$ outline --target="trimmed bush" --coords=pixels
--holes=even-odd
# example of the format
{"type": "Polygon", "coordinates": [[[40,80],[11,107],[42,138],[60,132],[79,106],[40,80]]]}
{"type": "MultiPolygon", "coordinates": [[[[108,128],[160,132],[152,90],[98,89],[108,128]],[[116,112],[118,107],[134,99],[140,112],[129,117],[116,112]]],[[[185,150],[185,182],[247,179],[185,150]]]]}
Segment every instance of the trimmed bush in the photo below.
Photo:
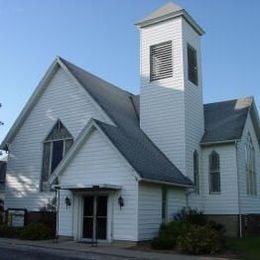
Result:
{"type": "Polygon", "coordinates": [[[53,238],[52,230],[48,227],[42,224],[29,224],[22,229],[20,233],[20,238],[26,240],[45,240],[53,238]]]}
{"type": "Polygon", "coordinates": [[[177,243],[178,249],[182,251],[182,252],[194,254],[214,254],[222,250],[224,245],[223,244],[223,240],[221,234],[217,231],[208,225],[202,226],[198,226],[192,225],[189,231],[178,236],[177,243]]]}

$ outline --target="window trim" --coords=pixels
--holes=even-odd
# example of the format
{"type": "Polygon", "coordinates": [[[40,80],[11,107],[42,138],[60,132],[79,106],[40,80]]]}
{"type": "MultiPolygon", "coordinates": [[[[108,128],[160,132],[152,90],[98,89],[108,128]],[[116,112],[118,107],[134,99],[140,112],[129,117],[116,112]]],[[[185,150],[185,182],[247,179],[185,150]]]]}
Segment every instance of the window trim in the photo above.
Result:
{"type": "Polygon", "coordinates": [[[71,147],[72,146],[74,142],[74,138],[73,137],[68,130],[61,121],[59,118],[52,127],[48,133],[45,137],[45,139],[41,142],[42,144],[42,160],[41,175],[39,188],[40,192],[48,192],[43,187],[46,182],[45,178],[44,165],[44,159],[45,161],[44,152],[44,145],[46,144],[50,144],[49,149],[49,153],[48,164],[47,168],[48,178],[50,177],[55,170],[55,169],[52,171],[53,150],[53,143],[57,141],[62,141],[63,143],[62,157],[61,161],[62,161],[66,153],[66,142],[70,140],[72,141],[71,147]],[[61,124],[66,131],[66,132],[68,136],[63,138],[59,138],[49,139],[50,134],[52,133],[57,125],[57,124],[61,124]]]}
{"type": "Polygon", "coordinates": [[[217,195],[221,194],[221,172],[220,161],[220,157],[219,153],[218,153],[214,150],[209,154],[208,159],[208,170],[209,187],[209,194],[213,195],[217,195]],[[211,178],[212,174],[216,174],[217,172],[219,175],[219,191],[212,191],[212,182],[211,178]],[[218,168],[216,169],[211,170],[211,159],[213,155],[219,156],[218,157],[218,168]]]}
{"type": "Polygon", "coordinates": [[[245,163],[246,191],[246,195],[249,196],[254,197],[258,195],[257,190],[257,176],[256,172],[255,149],[253,143],[252,138],[249,132],[248,132],[246,140],[245,149],[245,163]],[[252,156],[247,156],[250,154],[252,156]],[[251,160],[249,163],[248,161],[251,159],[251,160]]]}
{"type": "Polygon", "coordinates": [[[155,44],[149,46],[149,57],[150,73],[149,78],[150,82],[151,82],[168,78],[171,78],[173,75],[173,55],[172,40],[167,40],[169,41],[166,41],[155,44]],[[171,53],[170,60],[171,70],[169,71],[170,75],[167,75],[155,77],[153,75],[153,62],[152,49],[161,45],[167,45],[165,44],[170,44],[170,50],[171,48],[170,55],[171,53]]]}
{"type": "Polygon", "coordinates": [[[199,154],[197,150],[194,150],[193,155],[193,171],[194,185],[194,189],[195,193],[199,195],[200,193],[200,178],[199,173],[200,175],[199,165],[200,167],[199,162],[199,154]],[[195,159],[196,157],[197,167],[197,171],[195,171],[195,159]]]}
{"type": "Polygon", "coordinates": [[[161,215],[162,223],[166,223],[168,218],[168,190],[166,186],[163,186],[161,189],[162,198],[161,205],[161,215]]]}
{"type": "Polygon", "coordinates": [[[198,56],[197,52],[198,53],[196,49],[189,43],[187,43],[187,75],[188,81],[195,85],[195,86],[199,86],[199,75],[198,60],[198,56]],[[196,66],[196,76],[194,82],[190,77],[190,71],[189,67],[190,69],[189,56],[189,49],[195,52],[196,66]]]}

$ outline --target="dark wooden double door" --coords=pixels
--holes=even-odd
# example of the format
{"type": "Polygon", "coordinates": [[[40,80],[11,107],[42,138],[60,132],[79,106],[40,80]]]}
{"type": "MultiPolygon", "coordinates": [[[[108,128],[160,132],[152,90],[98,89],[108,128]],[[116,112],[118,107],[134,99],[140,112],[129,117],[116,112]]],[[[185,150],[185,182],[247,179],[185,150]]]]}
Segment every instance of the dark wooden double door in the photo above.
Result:
{"type": "Polygon", "coordinates": [[[95,195],[91,196],[85,196],[84,199],[83,220],[83,238],[94,240],[106,240],[107,238],[107,196],[101,195],[95,195]]]}

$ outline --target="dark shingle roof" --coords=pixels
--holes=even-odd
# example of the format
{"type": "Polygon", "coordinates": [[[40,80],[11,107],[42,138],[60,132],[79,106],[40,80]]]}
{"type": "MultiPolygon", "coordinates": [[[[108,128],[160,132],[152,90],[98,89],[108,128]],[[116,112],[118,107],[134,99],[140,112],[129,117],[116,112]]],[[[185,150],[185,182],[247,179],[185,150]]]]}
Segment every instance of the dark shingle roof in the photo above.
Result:
{"type": "Polygon", "coordinates": [[[204,143],[220,142],[225,141],[240,139],[243,131],[249,109],[253,101],[253,97],[248,97],[244,98],[226,101],[207,104],[204,105],[205,130],[205,132],[201,142],[204,143]]]}
{"type": "Polygon", "coordinates": [[[168,160],[168,159],[150,140],[141,130],[135,131],[134,135],[128,135],[121,131],[120,127],[116,127],[96,120],[96,122],[101,128],[117,148],[124,156],[127,160],[135,169],[142,178],[147,179],[174,183],[184,185],[182,184],[190,185],[193,183],[180,172],[176,166],[168,160]]]}
{"type": "MultiPolygon", "coordinates": [[[[182,174],[178,169],[158,148],[146,135],[140,128],[139,123],[139,96],[128,92],[117,87],[93,75],[65,60],[60,58],[62,62],[92,97],[115,123],[116,127],[96,120],[96,122],[133,167],[140,175],[143,178],[160,181],[165,181],[179,184],[190,185],[191,181],[182,174]]],[[[232,100],[208,104],[204,104],[205,128],[205,133],[201,141],[202,144],[218,142],[239,139],[242,134],[248,112],[253,100],[251,97],[232,100]]]]}
{"type": "Polygon", "coordinates": [[[96,122],[126,159],[142,178],[159,181],[169,182],[181,185],[192,185],[191,181],[181,173],[179,169],[172,163],[168,159],[152,142],[139,127],[139,97],[134,95],[115,86],[89,73],[69,62],[60,58],[62,62],[80,83],[115,123],[116,127],[96,120],[96,122]]]}

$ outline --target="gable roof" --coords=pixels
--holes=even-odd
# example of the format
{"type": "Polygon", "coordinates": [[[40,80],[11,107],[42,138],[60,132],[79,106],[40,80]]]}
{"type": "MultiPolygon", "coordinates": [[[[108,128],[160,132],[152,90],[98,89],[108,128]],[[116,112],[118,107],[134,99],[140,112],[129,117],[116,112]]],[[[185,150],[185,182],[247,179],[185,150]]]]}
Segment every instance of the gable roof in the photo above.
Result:
{"type": "Polygon", "coordinates": [[[204,31],[197,23],[185,10],[185,9],[174,3],[171,2],[167,3],[144,18],[135,24],[141,28],[152,25],[156,23],[161,22],[177,17],[182,16],[194,29],[199,35],[203,35],[205,33],[204,31]]]}
{"type": "Polygon", "coordinates": [[[257,134],[259,140],[260,140],[259,129],[259,124],[257,112],[254,105],[254,101],[252,97],[243,98],[225,101],[207,104],[204,105],[205,131],[204,135],[201,141],[202,145],[232,141],[237,140],[241,138],[248,114],[255,114],[254,118],[256,134],[257,134]]]}
{"type": "Polygon", "coordinates": [[[181,173],[153,143],[143,132],[139,126],[139,98],[133,94],[119,88],[88,72],[69,62],[64,59],[57,57],[36,89],[18,118],[2,143],[1,148],[11,141],[29,114],[32,108],[46,88],[48,82],[59,66],[69,73],[74,79],[76,83],[79,83],[88,93],[101,109],[112,121],[116,126],[114,131],[106,125],[99,124],[106,134],[125,157],[127,161],[131,162],[132,166],[140,176],[144,176],[148,180],[157,180],[174,183],[182,186],[192,185],[192,182],[181,173]],[[150,154],[154,154],[153,158],[158,160],[156,165],[151,170],[150,161],[150,154]],[[122,146],[122,142],[130,150],[127,153],[122,146]],[[133,157],[134,154],[140,156],[139,159],[133,157]],[[118,138],[113,134],[117,131],[118,138]],[[170,173],[173,178],[168,178],[170,173]],[[136,143],[135,147],[130,143],[136,143]],[[166,174],[162,173],[164,170],[166,174]]]}
{"type": "MultiPolygon", "coordinates": [[[[2,147],[11,140],[20,127],[33,106],[37,101],[39,97],[44,90],[49,79],[55,72],[57,65],[64,69],[78,82],[80,86],[84,88],[101,109],[113,122],[114,126],[96,120],[95,122],[113,144],[138,173],[142,179],[165,182],[185,186],[192,185],[192,182],[180,172],[178,168],[170,161],[146,135],[140,128],[139,123],[139,96],[121,89],[103,80],[63,59],[58,57],[47,72],[22,112],[11,129],[4,141],[1,145],[2,147]]],[[[250,111],[254,119],[256,132],[260,138],[258,114],[252,98],[239,99],[208,104],[204,105],[205,123],[205,133],[201,142],[202,145],[238,139],[241,137],[247,115],[250,111]]]]}
{"type": "Polygon", "coordinates": [[[135,171],[137,173],[136,177],[141,181],[149,181],[177,186],[187,187],[192,185],[192,182],[179,171],[160,151],[158,152],[156,147],[146,138],[136,140],[133,136],[127,136],[120,127],[111,125],[92,118],[81,133],[72,147],[50,177],[49,182],[52,184],[56,178],[62,174],[65,169],[76,155],[82,146],[86,142],[87,138],[93,130],[94,128],[105,136],[121,155],[135,171]],[[150,157],[147,157],[148,153],[150,157]]]}
{"type": "Polygon", "coordinates": [[[171,182],[177,185],[192,185],[191,181],[181,173],[179,169],[172,163],[168,159],[152,142],[144,133],[140,128],[139,123],[139,96],[136,96],[105,81],[69,62],[64,59],[60,58],[63,63],[92,97],[102,108],[112,120],[116,126],[109,125],[96,120],[96,122],[110,140],[137,172],[141,178],[159,181],[171,182]]]}
{"type": "Polygon", "coordinates": [[[132,135],[127,135],[118,127],[113,126],[97,120],[94,120],[97,124],[103,131],[115,146],[127,160],[135,169],[141,178],[145,180],[151,180],[163,182],[167,182],[182,186],[183,185],[192,185],[190,179],[183,175],[179,169],[159,150],[141,130],[132,135]]]}

